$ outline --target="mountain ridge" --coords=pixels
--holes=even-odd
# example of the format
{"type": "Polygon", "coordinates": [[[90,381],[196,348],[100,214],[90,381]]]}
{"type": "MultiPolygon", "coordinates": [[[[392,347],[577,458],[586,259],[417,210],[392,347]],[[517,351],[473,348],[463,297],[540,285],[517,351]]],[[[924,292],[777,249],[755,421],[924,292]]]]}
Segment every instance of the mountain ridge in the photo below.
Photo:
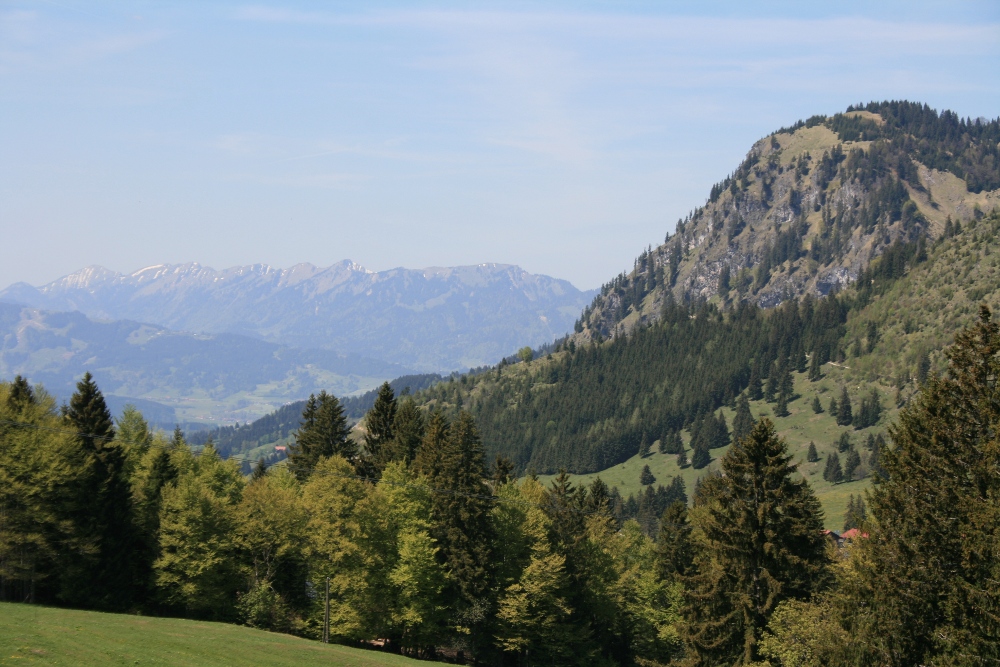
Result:
{"type": "Polygon", "coordinates": [[[596,291],[579,291],[570,282],[528,272],[515,265],[492,263],[454,267],[398,268],[375,272],[347,259],[325,268],[304,263],[282,270],[261,263],[216,270],[197,263],[154,265],[126,274],[93,265],[39,287],[17,282],[0,292],[0,300],[55,311],[77,311],[98,319],[142,321],[180,331],[239,334],[293,347],[327,349],[375,358],[421,370],[452,370],[488,364],[522,346],[543,344],[571,330],[573,321],[596,291]]]}

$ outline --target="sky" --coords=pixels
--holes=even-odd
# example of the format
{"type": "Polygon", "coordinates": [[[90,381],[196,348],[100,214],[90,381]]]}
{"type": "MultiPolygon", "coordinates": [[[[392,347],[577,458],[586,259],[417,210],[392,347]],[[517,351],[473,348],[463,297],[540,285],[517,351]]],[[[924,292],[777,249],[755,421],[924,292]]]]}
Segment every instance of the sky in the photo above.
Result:
{"type": "Polygon", "coordinates": [[[126,272],[157,264],[195,261],[217,269],[260,262],[283,268],[306,261],[323,267],[349,258],[372,270],[505,262],[594,289],[631,265],[643,248],[656,244],[742,160],[754,141],[803,117],[840,112],[852,103],[909,98],[971,118],[1000,116],[1000,2],[700,2],[228,3],[0,1],[0,288],[20,280],[39,286],[90,264],[126,272]]]}

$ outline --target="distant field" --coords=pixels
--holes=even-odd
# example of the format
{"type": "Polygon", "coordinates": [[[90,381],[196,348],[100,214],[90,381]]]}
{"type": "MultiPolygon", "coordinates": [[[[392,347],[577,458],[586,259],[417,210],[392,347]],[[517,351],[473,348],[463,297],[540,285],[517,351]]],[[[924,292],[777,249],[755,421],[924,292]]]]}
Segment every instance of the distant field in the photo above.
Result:
{"type": "Polygon", "coordinates": [[[228,624],[68,610],[19,604],[0,603],[0,665],[36,664],[81,667],[115,665],[156,665],[188,667],[227,665],[275,667],[309,667],[313,665],[329,667],[393,667],[428,663],[399,656],[316,642],[228,624]]]}

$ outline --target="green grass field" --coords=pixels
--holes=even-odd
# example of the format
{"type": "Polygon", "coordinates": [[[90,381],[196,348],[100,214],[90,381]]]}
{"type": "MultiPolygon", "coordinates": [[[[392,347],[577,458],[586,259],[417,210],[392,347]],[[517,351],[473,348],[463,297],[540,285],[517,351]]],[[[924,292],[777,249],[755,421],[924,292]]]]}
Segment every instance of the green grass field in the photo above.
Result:
{"type": "Polygon", "coordinates": [[[0,603],[0,665],[40,664],[79,667],[117,665],[155,665],[193,667],[225,665],[281,667],[321,665],[329,667],[392,667],[427,663],[400,656],[322,643],[230,624],[69,610],[20,604],[0,603]]]}
{"type": "MultiPolygon", "coordinates": [[[[775,423],[779,435],[785,439],[795,462],[823,505],[826,528],[838,531],[842,529],[849,495],[861,495],[870,485],[869,479],[833,484],[823,480],[822,474],[826,456],[836,450],[836,443],[842,433],[847,431],[864,459],[868,454],[863,445],[869,433],[885,432],[887,425],[895,418],[897,411],[892,405],[891,396],[884,387],[878,387],[883,394],[883,416],[878,426],[860,430],[839,426],[825,410],[831,396],[838,396],[846,371],[829,364],[824,366],[824,378],[817,382],[811,382],[801,373],[793,373],[798,398],[789,403],[789,416],[782,418],[773,417],[773,406],[762,401],[749,403],[754,417],[767,416],[775,423]],[[806,458],[809,442],[815,442],[820,458],[819,462],[807,463],[806,458]],[[811,407],[813,396],[819,396],[824,409],[823,413],[815,414],[811,407]]],[[[674,455],[659,454],[657,441],[653,445],[651,454],[644,458],[637,455],[623,463],[594,474],[571,476],[575,485],[588,485],[598,475],[610,487],[617,487],[624,497],[642,492],[639,476],[644,465],[649,465],[657,484],[668,484],[675,475],[681,474],[690,497],[696,480],[710,470],[718,468],[718,461],[729,448],[712,450],[712,463],[705,469],[679,468],[674,455]]],[[[848,385],[856,411],[862,393],[867,393],[873,385],[852,383],[848,385]]],[[[735,411],[724,407],[727,423],[731,426],[735,411]]],[[[689,433],[681,432],[690,459],[689,433]]],[[[538,476],[544,485],[549,485],[554,475],[538,476]]],[[[842,464],[846,455],[840,454],[842,464]]]]}

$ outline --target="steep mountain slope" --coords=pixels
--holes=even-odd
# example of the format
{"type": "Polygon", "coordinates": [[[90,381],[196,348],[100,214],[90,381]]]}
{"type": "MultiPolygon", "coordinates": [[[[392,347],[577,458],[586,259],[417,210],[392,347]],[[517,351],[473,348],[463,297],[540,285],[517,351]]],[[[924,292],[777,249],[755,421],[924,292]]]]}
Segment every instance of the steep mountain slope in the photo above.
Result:
{"type": "Polygon", "coordinates": [[[116,409],[128,400],[138,404],[154,422],[169,426],[178,421],[253,419],[287,402],[324,388],[342,394],[370,388],[385,379],[405,373],[405,367],[324,350],[307,350],[284,347],[249,337],[230,334],[200,335],[173,332],[156,326],[127,321],[96,322],[79,313],[57,313],[0,303],[0,377],[10,379],[17,373],[42,384],[58,397],[69,398],[75,383],[84,372],[90,370],[116,409]]]}
{"type": "Polygon", "coordinates": [[[575,327],[583,338],[617,336],[639,324],[657,319],[668,294],[680,302],[702,299],[730,303],[748,301],[765,307],[808,293],[818,296],[854,281],[867,264],[898,240],[914,240],[923,233],[934,239],[942,234],[948,218],[967,222],[1000,205],[1000,121],[966,121],[949,112],[938,113],[920,104],[905,102],[874,103],[827,118],[819,115],[758,141],[734,173],[712,188],[707,204],[678,221],[674,235],[639,255],[632,271],[607,283],[575,327]]]}
{"type": "Polygon", "coordinates": [[[827,120],[814,119],[759,143],[736,175],[714,189],[708,205],[682,222],[667,244],[640,256],[633,271],[607,284],[578,324],[577,333],[547,358],[437,385],[420,395],[426,405],[452,411],[464,406],[478,418],[489,453],[510,457],[521,470],[595,472],[630,458],[642,444],[691,426],[698,418],[732,402],[751,382],[772,377],[783,368],[818,374],[829,361],[849,368],[845,380],[884,383],[910,393],[925,354],[941,347],[974,313],[974,299],[996,300],[997,278],[981,259],[996,251],[996,217],[980,222],[1000,196],[1000,161],[996,160],[1000,121],[968,123],[909,103],[878,105],[827,120]],[[957,228],[975,236],[974,250],[950,250],[957,228]],[[852,141],[852,146],[826,148],[806,171],[808,151],[819,151],[832,137],[852,141]],[[882,293],[906,276],[909,293],[885,300],[882,293]],[[922,321],[910,309],[918,302],[927,319],[922,321]]]}
{"type": "Polygon", "coordinates": [[[331,350],[375,358],[427,371],[453,370],[491,363],[521,346],[548,342],[572,329],[573,321],[595,293],[580,291],[565,281],[528,273],[515,266],[494,264],[418,270],[396,269],[375,273],[348,261],[323,269],[304,263],[285,270],[262,265],[244,266],[219,271],[196,264],[150,267],[127,275],[92,266],[37,289],[20,282],[0,292],[0,300],[52,310],[76,310],[96,318],[137,320],[183,331],[248,335],[283,345],[331,350]]]}

